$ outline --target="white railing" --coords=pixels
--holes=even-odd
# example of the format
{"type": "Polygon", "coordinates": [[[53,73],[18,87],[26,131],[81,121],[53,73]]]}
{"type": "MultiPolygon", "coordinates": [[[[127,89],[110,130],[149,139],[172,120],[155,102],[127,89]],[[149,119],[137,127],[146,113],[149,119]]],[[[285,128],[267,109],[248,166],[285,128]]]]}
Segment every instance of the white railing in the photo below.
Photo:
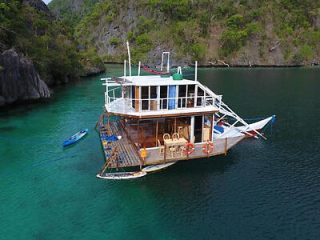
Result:
{"type": "Polygon", "coordinates": [[[115,97],[115,90],[110,90],[112,94],[105,93],[105,101],[109,106],[112,102],[117,101],[118,106],[121,107],[120,104],[132,106],[132,111],[136,111],[134,107],[139,106],[139,111],[148,111],[169,110],[173,110],[191,108],[201,108],[209,106],[215,106],[215,99],[209,96],[187,97],[160,98],[145,98],[141,99],[133,98],[129,98],[115,97]]]}

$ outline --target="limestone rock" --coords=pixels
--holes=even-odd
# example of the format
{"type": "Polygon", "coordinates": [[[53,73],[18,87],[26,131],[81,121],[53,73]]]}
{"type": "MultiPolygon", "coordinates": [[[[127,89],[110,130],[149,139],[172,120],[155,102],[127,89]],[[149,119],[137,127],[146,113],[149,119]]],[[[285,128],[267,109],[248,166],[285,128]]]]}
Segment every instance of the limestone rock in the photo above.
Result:
{"type": "Polygon", "coordinates": [[[33,64],[32,61],[17,53],[14,49],[10,49],[3,52],[0,56],[0,64],[1,68],[0,73],[0,106],[20,101],[43,98],[50,98],[50,91],[48,87],[44,81],[40,79],[40,77],[33,64]]]}

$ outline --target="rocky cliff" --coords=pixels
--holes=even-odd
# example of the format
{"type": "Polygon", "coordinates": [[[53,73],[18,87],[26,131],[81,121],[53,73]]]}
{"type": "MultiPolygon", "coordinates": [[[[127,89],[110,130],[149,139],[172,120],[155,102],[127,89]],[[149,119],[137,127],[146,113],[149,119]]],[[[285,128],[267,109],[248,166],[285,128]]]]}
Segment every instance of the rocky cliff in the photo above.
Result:
{"type": "Polygon", "coordinates": [[[5,0],[0,2],[0,105],[8,104],[31,99],[47,98],[51,95],[47,86],[52,87],[79,79],[79,77],[104,71],[104,65],[100,58],[93,51],[89,54],[79,48],[79,44],[73,37],[69,26],[57,19],[50,11],[46,4],[40,0],[27,0],[13,1],[5,0]]]}
{"type": "Polygon", "coordinates": [[[20,101],[31,100],[29,99],[50,98],[50,92],[47,86],[44,81],[40,79],[40,77],[33,64],[31,60],[23,56],[18,54],[14,49],[10,49],[3,52],[0,56],[0,106],[20,101]]]}
{"type": "Polygon", "coordinates": [[[72,23],[75,29],[75,37],[84,45],[97,49],[99,55],[106,61],[116,61],[121,62],[126,52],[124,41],[129,40],[132,48],[133,61],[142,60],[146,62],[154,62],[162,50],[168,50],[172,52],[173,57],[181,62],[191,63],[196,59],[202,64],[219,64],[223,61],[233,65],[307,65],[319,62],[320,56],[320,2],[312,0],[274,0],[258,1],[208,0],[143,0],[139,1],[129,0],[87,0],[85,5],[83,0],[64,0],[61,5],[62,0],[53,0],[49,7],[63,19],[80,19],[72,23]],[[74,6],[77,11],[63,11],[74,6]]]}

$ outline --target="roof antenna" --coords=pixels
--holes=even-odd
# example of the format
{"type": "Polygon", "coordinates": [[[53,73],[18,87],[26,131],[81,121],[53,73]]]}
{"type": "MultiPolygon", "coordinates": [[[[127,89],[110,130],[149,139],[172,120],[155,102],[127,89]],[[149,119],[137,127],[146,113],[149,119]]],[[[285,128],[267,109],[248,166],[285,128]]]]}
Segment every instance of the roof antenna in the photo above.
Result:
{"type": "Polygon", "coordinates": [[[130,48],[128,40],[126,43],[127,43],[128,56],[129,64],[129,76],[131,76],[131,61],[130,48]]]}

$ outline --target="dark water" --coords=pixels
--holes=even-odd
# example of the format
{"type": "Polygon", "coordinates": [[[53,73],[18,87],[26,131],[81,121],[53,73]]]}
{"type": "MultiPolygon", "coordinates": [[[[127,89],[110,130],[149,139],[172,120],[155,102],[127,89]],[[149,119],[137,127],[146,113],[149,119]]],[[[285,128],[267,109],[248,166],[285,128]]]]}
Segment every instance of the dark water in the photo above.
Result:
{"type": "Polygon", "coordinates": [[[320,69],[200,69],[199,78],[217,93],[224,94],[224,101],[243,117],[257,117],[277,114],[277,122],[268,134],[269,140],[246,140],[235,147],[225,156],[179,163],[163,172],[132,181],[103,181],[94,177],[104,161],[98,137],[93,128],[103,108],[103,88],[97,77],[58,89],[53,100],[46,104],[35,104],[0,113],[0,239],[274,239],[320,239],[320,101],[320,69]],[[87,128],[91,131],[84,140],[64,151],[61,146],[62,140],[82,128],[87,128]]]}

